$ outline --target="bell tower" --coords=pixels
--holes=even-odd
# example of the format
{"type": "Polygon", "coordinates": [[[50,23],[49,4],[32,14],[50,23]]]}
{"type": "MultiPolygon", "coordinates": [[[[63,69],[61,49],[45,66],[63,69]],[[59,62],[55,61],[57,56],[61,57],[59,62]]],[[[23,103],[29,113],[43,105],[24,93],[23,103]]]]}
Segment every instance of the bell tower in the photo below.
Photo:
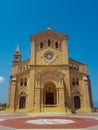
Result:
{"type": "Polygon", "coordinates": [[[21,56],[19,47],[18,45],[14,54],[13,65],[12,63],[13,66],[16,65],[21,62],[21,56]]]}
{"type": "Polygon", "coordinates": [[[68,65],[68,47],[67,43],[68,39],[68,36],[57,32],[48,28],[48,29],[40,33],[33,35],[31,35],[31,60],[30,58],[31,62],[31,65],[35,65],[33,64],[40,65],[68,65]]]}

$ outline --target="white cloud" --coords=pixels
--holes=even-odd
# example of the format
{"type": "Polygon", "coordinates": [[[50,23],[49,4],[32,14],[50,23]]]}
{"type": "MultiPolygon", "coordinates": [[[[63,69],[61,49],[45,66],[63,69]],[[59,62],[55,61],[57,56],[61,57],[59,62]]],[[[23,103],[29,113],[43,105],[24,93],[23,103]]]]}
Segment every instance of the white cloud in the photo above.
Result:
{"type": "Polygon", "coordinates": [[[3,83],[5,80],[3,76],[0,76],[0,83],[3,83]]]}

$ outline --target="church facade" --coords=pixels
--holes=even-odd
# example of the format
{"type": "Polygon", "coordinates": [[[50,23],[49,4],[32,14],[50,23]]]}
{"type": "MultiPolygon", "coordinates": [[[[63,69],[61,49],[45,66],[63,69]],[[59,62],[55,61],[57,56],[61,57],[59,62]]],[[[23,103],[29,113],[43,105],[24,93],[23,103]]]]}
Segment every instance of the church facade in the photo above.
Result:
{"type": "Polygon", "coordinates": [[[87,65],[78,61],[75,60],[68,57],[68,35],[65,35],[57,32],[48,28],[48,29],[44,31],[34,35],[31,35],[30,39],[31,41],[30,58],[26,60],[22,61],[21,60],[21,54],[19,48],[17,46],[14,56],[13,60],[11,76],[10,75],[8,94],[7,111],[10,112],[20,111],[33,112],[77,112],[75,111],[91,112],[93,108],[92,97],[91,87],[90,80],[87,70],[87,65]]]}

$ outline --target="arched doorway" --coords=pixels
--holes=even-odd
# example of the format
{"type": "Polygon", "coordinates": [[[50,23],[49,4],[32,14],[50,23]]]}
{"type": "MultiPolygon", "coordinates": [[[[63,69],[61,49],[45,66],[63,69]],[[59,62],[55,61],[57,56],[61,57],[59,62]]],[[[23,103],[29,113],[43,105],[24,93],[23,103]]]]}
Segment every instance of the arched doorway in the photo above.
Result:
{"type": "Polygon", "coordinates": [[[43,98],[44,105],[50,106],[48,105],[52,106],[56,105],[57,100],[56,97],[56,88],[54,83],[50,82],[49,82],[45,84],[44,89],[44,98],[43,96],[44,100],[43,98]]]}
{"type": "Polygon", "coordinates": [[[79,109],[81,107],[80,98],[79,96],[74,96],[74,107],[75,109],[79,109]]]}
{"type": "Polygon", "coordinates": [[[26,101],[26,97],[25,96],[21,96],[20,99],[19,105],[19,109],[24,109],[25,107],[26,101]]]}

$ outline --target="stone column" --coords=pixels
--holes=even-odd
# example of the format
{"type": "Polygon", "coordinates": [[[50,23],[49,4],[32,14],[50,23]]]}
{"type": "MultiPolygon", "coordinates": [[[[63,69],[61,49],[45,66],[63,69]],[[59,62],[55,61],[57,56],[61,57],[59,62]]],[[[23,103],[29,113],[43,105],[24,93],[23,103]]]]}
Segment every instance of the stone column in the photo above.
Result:
{"type": "Polygon", "coordinates": [[[40,93],[41,94],[40,97],[41,104],[40,102],[41,108],[41,112],[43,112],[43,106],[44,108],[43,104],[44,106],[43,99],[43,88],[41,88],[40,93]]]}
{"type": "Polygon", "coordinates": [[[59,91],[58,87],[56,91],[57,99],[57,107],[59,104],[59,91]]]}

